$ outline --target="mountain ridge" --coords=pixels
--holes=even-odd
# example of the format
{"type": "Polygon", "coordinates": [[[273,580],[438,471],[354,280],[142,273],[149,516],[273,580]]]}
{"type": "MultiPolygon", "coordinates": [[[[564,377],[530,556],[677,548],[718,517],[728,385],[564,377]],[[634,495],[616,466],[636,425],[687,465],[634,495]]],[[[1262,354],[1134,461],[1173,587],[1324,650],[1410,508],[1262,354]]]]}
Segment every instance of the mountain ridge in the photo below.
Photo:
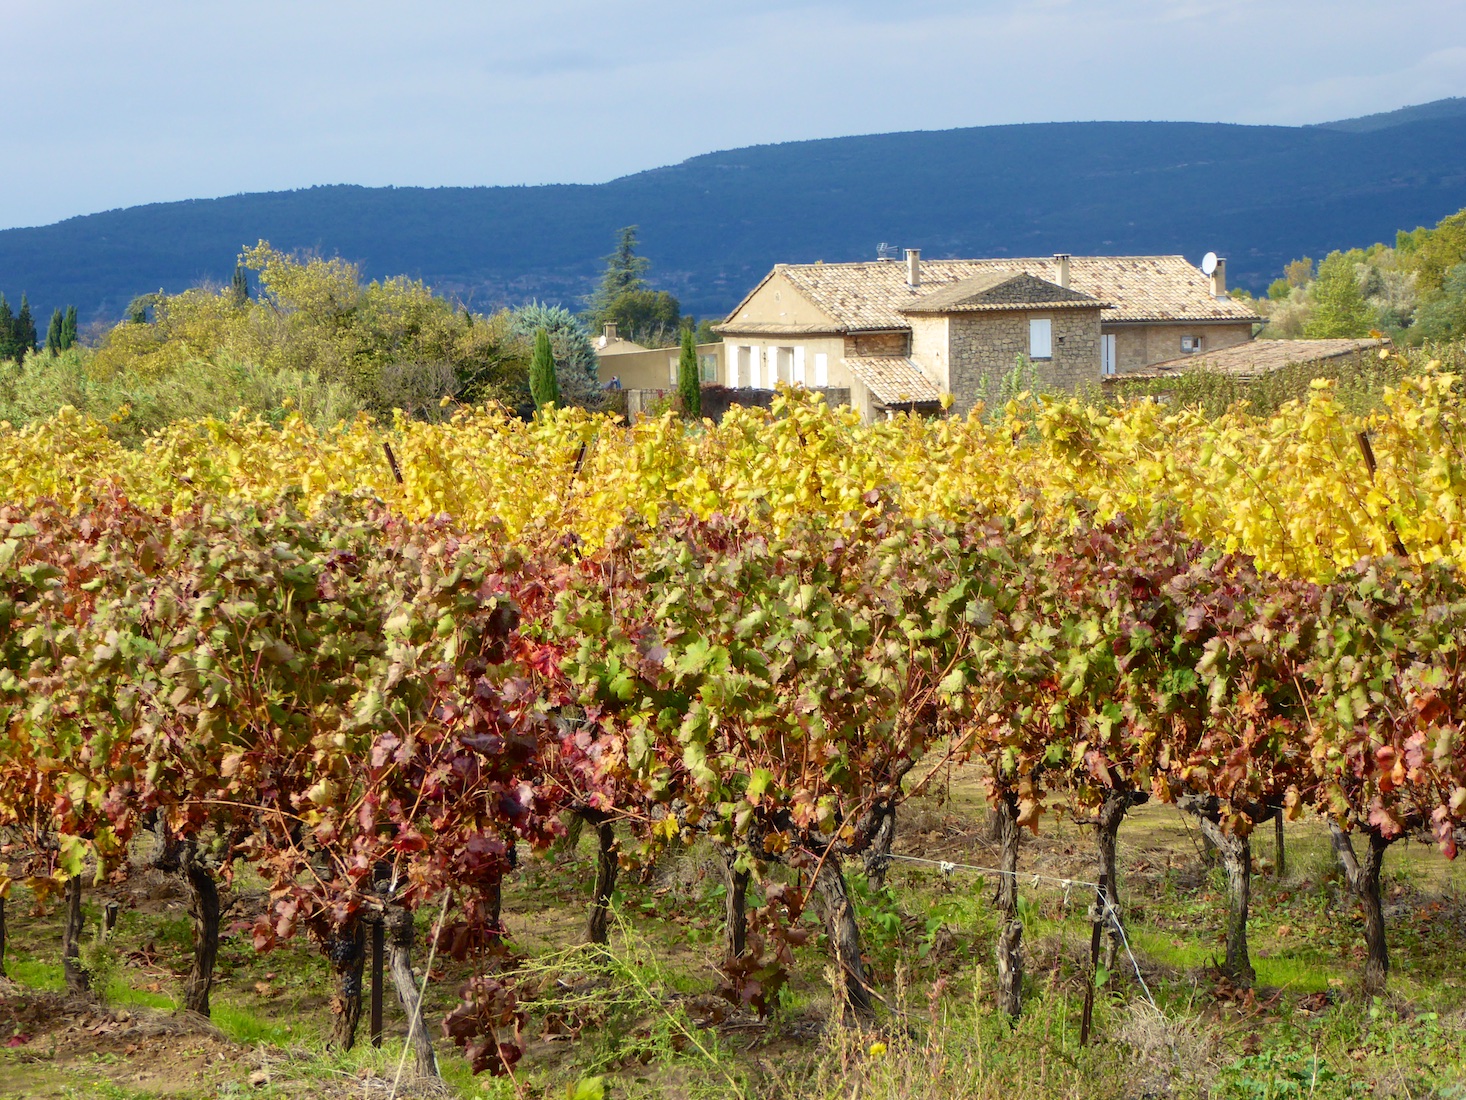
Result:
{"type": "Polygon", "coordinates": [[[873,258],[879,242],[919,248],[932,257],[1177,252],[1194,259],[1210,249],[1229,257],[1232,281],[1260,290],[1292,258],[1376,241],[1466,207],[1466,99],[1459,114],[1400,115],[1389,125],[1352,130],[1337,123],[1303,127],[1173,122],[1036,123],[840,137],[714,151],[602,183],[498,187],[374,188],[345,184],[150,204],[78,216],[45,226],[0,231],[0,289],[16,300],[26,290],[38,315],[73,301],[91,319],[115,319],[135,294],[228,279],[239,248],[264,237],[281,248],[314,250],[360,262],[369,277],[407,273],[479,309],[536,298],[575,304],[592,286],[618,226],[638,223],[653,285],[673,291],[698,316],[724,313],[775,263],[873,258]]]}

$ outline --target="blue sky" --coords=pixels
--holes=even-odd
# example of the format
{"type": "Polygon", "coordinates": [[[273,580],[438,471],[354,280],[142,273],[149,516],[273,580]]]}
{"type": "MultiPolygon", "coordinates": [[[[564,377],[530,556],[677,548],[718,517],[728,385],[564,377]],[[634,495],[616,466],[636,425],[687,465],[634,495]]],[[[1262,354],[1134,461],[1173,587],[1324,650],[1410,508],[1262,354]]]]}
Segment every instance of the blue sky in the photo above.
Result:
{"type": "Polygon", "coordinates": [[[1466,4],[1418,0],[966,0],[678,2],[667,0],[484,2],[350,0],[155,0],[143,6],[104,0],[0,0],[0,27],[8,46],[0,74],[8,155],[0,180],[0,227],[40,224],[117,206],[329,183],[443,185],[595,182],[727,147],[858,133],[1054,120],[1163,119],[1293,124],[1351,116],[1466,93],[1466,4]]]}

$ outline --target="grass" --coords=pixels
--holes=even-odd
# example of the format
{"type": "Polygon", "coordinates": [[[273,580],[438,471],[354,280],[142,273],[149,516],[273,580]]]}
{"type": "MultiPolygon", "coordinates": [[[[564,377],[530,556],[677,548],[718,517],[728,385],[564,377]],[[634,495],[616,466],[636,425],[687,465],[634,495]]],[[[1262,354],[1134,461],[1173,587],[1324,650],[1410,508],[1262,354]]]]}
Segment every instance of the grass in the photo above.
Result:
{"type": "MultiPolygon", "coordinates": [[[[1251,943],[1257,990],[1244,997],[1216,980],[1223,882],[1200,864],[1193,839],[1173,809],[1147,805],[1121,829],[1122,882],[1130,941],[1160,1011],[1150,1008],[1126,960],[1096,998],[1094,1044],[1078,1045],[1089,945],[1086,893],[1025,879],[1026,1010],[1015,1028],[993,1010],[991,876],[898,863],[881,891],[848,870],[871,971],[886,1005],[873,1029],[832,1029],[827,957],[818,941],[803,951],[773,1019],[765,1024],[713,997],[724,895],[710,853],[694,848],[657,866],[645,884],[623,874],[609,952],[580,946],[591,867],[590,847],[549,860],[529,859],[506,892],[507,919],[525,961],[519,976],[529,1010],[526,1056],[513,1080],[473,1078],[450,1044],[438,1044],[446,1091],[456,1097],[781,1097],[922,1097],[926,1100],[1084,1096],[1262,1098],[1455,1097],[1466,1100],[1466,1064],[1457,1036],[1466,1024],[1466,868],[1446,863],[1424,844],[1397,845],[1386,857],[1386,893],[1392,964],[1389,995],[1371,1001],[1357,995],[1361,918],[1334,868],[1326,835],[1317,822],[1288,827],[1288,873],[1271,874],[1272,834],[1256,838],[1251,943]]],[[[180,1036],[149,1064],[123,1047],[71,1048],[65,1030],[0,1054],[0,1098],[21,1087],[27,1095],[349,1096],[395,1074],[404,1025],[389,991],[385,1046],[330,1052],[324,962],[303,942],[258,957],[236,926],[222,943],[213,1017],[220,1037],[180,1036]],[[167,1073],[170,1062],[188,1063],[188,1087],[167,1073]]],[[[114,939],[119,961],[107,995],[114,1006],[143,1013],[170,1011],[187,954],[188,924],[178,898],[164,895],[125,908],[114,939]]],[[[897,847],[939,859],[992,866],[974,778],[960,775],[951,789],[905,807],[897,847]]],[[[58,913],[33,916],[12,902],[10,974],[34,990],[60,990],[58,913]]],[[[1042,836],[1024,842],[1020,867],[1058,879],[1088,876],[1093,837],[1072,822],[1047,819],[1042,836]]],[[[427,1012],[436,1021],[452,1006],[463,971],[441,960],[428,987],[427,1012]]],[[[99,899],[88,898],[88,927],[94,927],[99,899]]],[[[436,912],[418,915],[423,937],[436,912]]],[[[0,1041],[11,1032],[0,1007],[0,1041]]]]}

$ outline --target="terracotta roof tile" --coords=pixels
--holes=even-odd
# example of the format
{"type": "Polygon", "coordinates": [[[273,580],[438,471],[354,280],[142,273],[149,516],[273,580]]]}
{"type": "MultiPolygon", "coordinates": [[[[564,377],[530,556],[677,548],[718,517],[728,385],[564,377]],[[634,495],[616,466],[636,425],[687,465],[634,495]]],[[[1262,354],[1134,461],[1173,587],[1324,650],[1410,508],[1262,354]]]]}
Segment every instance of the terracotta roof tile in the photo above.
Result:
{"type": "MultiPolygon", "coordinates": [[[[1057,265],[1051,257],[974,260],[921,260],[921,286],[912,289],[906,282],[906,264],[892,261],[789,265],[774,268],[846,331],[904,329],[910,326],[901,308],[917,304],[924,296],[943,291],[954,283],[997,271],[1021,272],[1051,283],[1057,280],[1057,265]]],[[[1107,304],[1101,315],[1103,321],[1221,321],[1242,322],[1262,320],[1237,300],[1212,297],[1209,279],[1181,256],[1073,257],[1070,261],[1070,288],[1107,304]]],[[[731,316],[727,328],[739,331],[731,316]]]]}
{"type": "Polygon", "coordinates": [[[847,357],[843,361],[852,374],[866,385],[881,403],[888,406],[911,404],[937,403],[940,398],[940,391],[909,358],[894,356],[847,357]]]}
{"type": "Polygon", "coordinates": [[[1257,340],[1220,350],[1189,355],[1152,365],[1143,371],[1124,373],[1110,377],[1119,382],[1129,378],[1153,378],[1170,376],[1187,371],[1208,370],[1246,378],[1278,370],[1293,364],[1308,364],[1356,357],[1381,345],[1383,341],[1371,338],[1350,339],[1289,340],[1283,339],[1257,340]]]}
{"type": "Polygon", "coordinates": [[[994,269],[976,276],[949,283],[940,289],[923,295],[900,310],[906,314],[940,314],[965,312],[1010,310],[1040,305],[1046,308],[1098,308],[1104,304],[1092,296],[1022,273],[1015,273],[1000,269],[994,269]]]}

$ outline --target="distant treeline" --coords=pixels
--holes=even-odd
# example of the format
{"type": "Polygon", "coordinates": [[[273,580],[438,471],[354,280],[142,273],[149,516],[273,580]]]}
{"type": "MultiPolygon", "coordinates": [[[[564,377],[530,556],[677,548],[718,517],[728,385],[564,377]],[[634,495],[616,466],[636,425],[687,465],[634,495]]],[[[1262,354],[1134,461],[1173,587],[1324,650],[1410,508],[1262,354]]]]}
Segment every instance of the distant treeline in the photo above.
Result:
{"type": "Polygon", "coordinates": [[[1332,251],[1318,264],[1308,255],[1290,262],[1268,289],[1267,298],[1255,302],[1260,313],[1268,318],[1264,337],[1298,338],[1358,337],[1376,330],[1400,344],[1418,345],[1427,341],[1449,341],[1466,336],[1466,213],[1465,209],[1442,218],[1435,226],[1398,231],[1393,245],[1378,243],[1365,248],[1332,251]]]}

